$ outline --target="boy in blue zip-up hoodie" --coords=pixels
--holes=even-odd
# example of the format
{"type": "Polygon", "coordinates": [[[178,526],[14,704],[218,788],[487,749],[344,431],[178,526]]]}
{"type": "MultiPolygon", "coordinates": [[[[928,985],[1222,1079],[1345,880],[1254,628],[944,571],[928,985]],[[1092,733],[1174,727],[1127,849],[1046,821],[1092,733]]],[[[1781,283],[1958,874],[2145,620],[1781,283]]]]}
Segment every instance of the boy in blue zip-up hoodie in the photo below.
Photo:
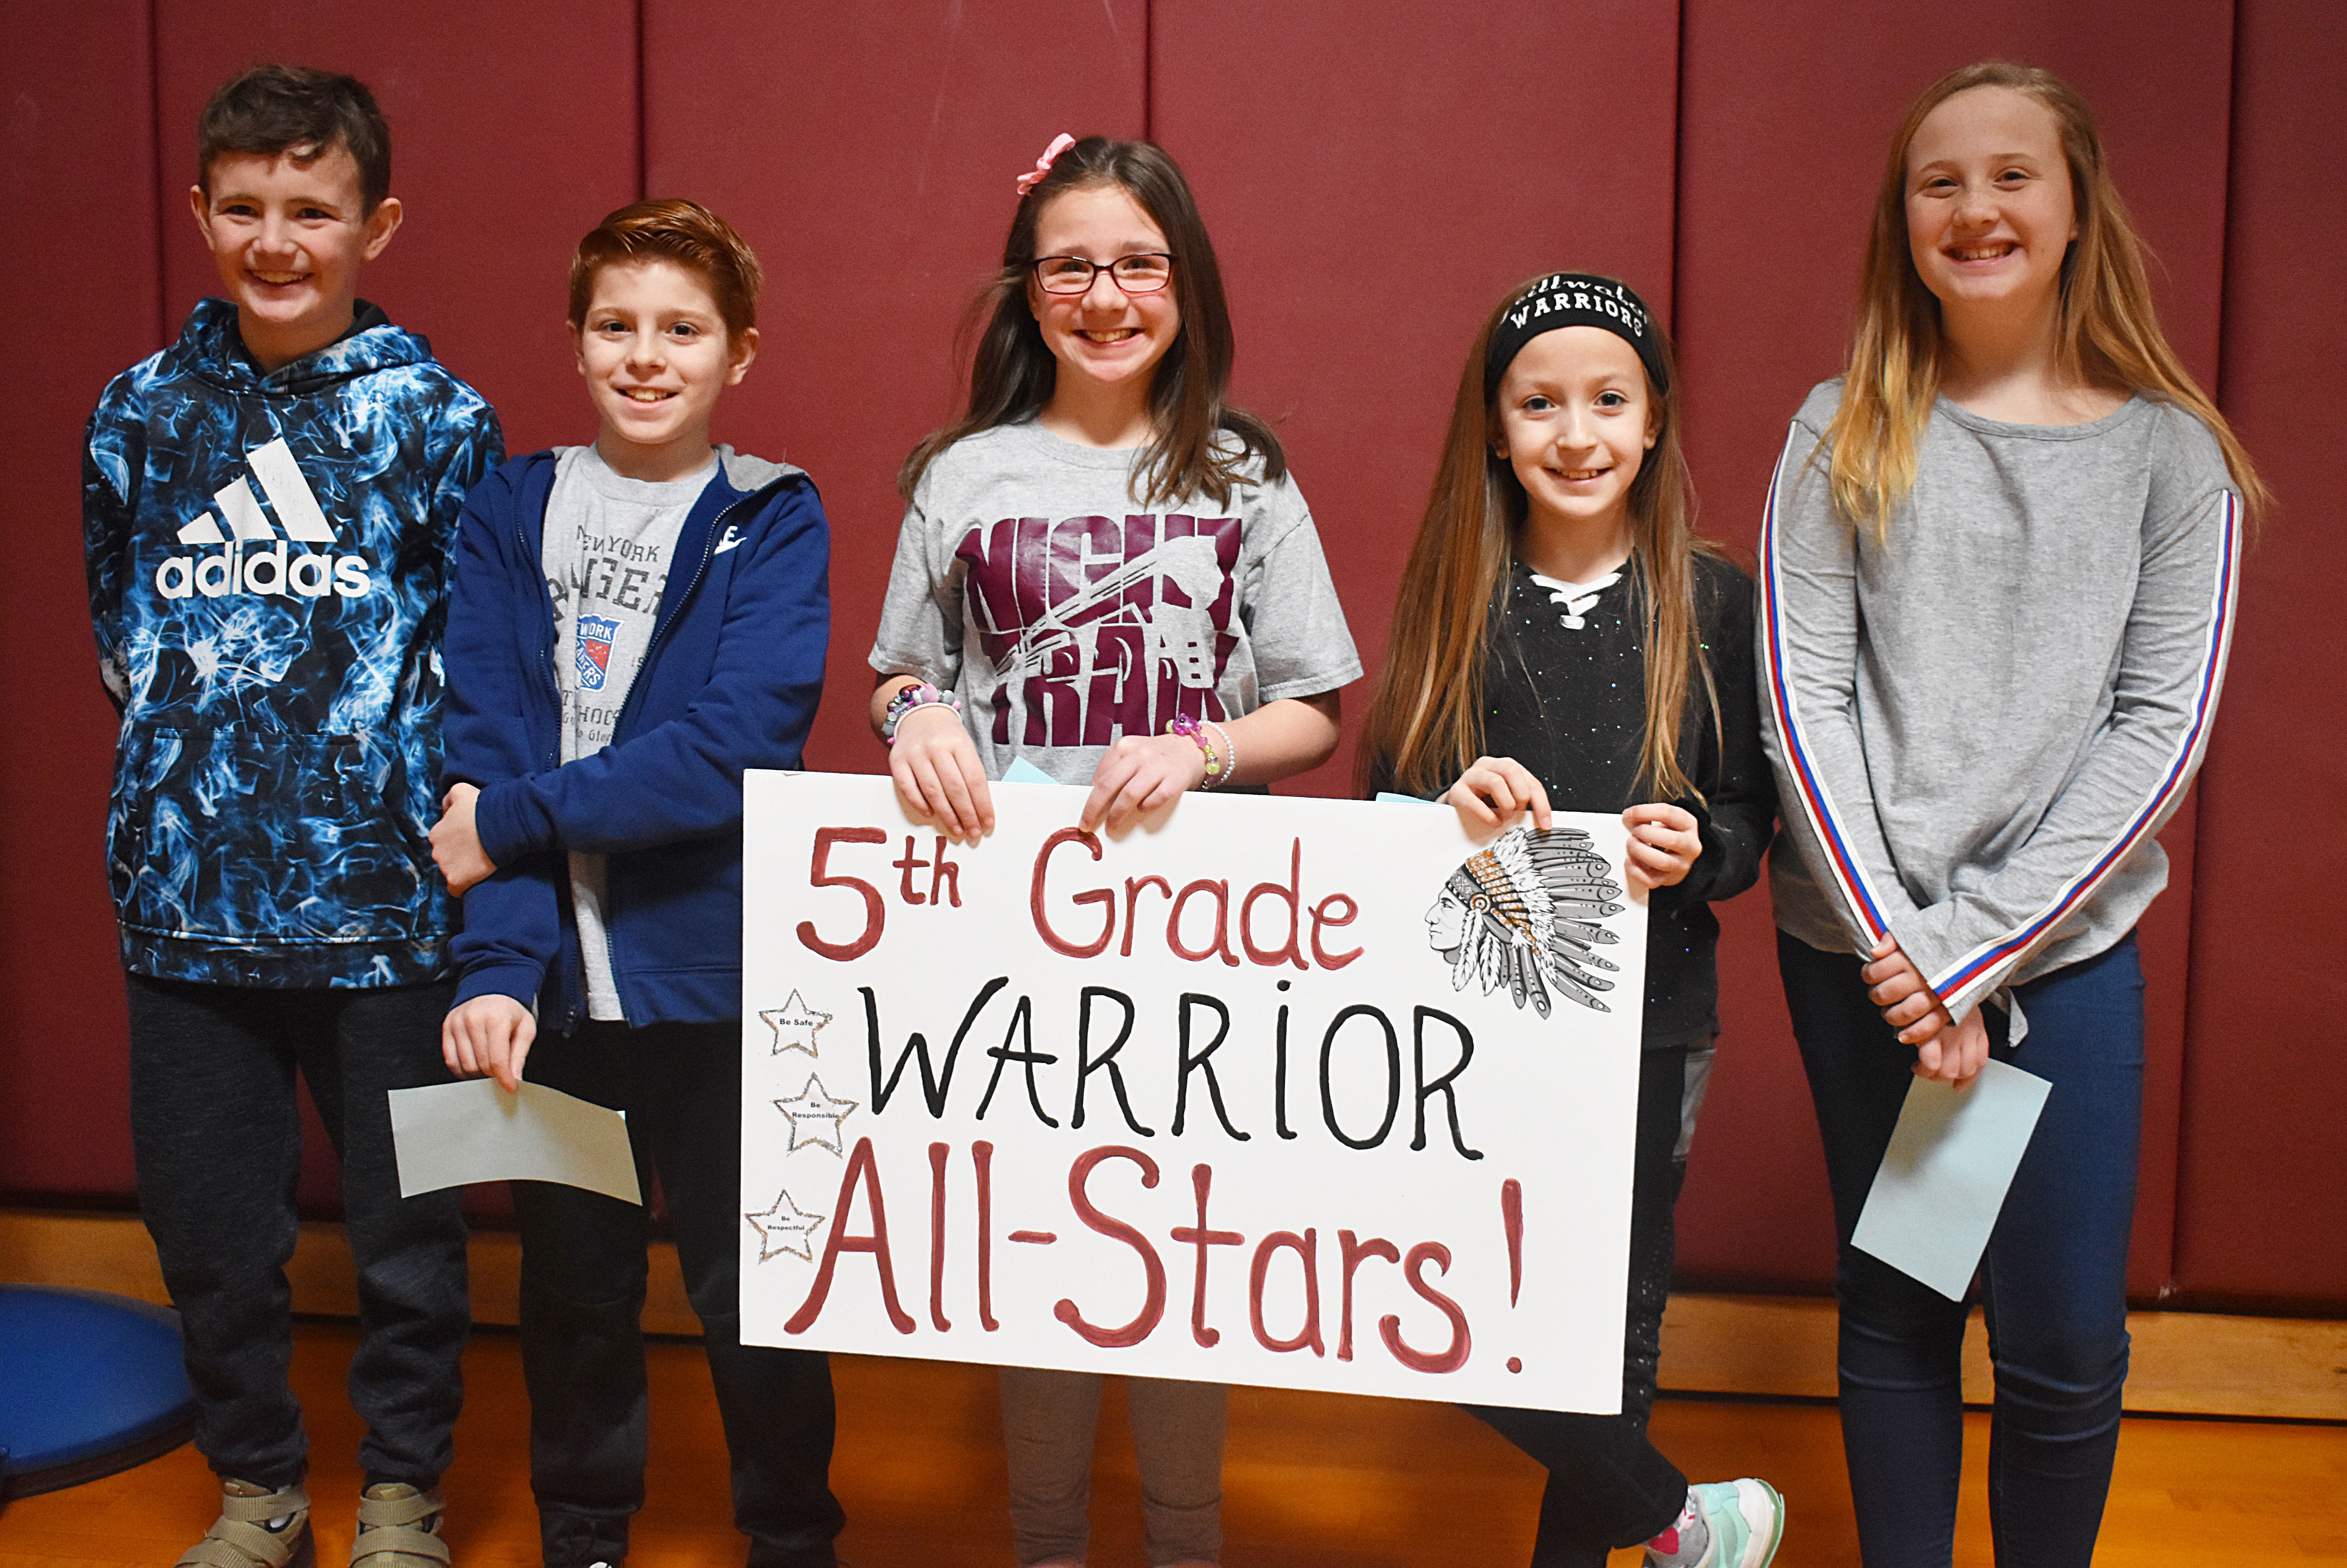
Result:
{"type": "Polygon", "coordinates": [[[349,77],[271,65],[233,77],[203,111],[192,207],[229,298],[200,302],[176,343],[114,380],[91,417],[84,459],[84,528],[90,601],[104,683],[122,714],[107,850],[129,995],[132,1121],[140,1204],[182,1326],[184,1355],[198,1400],[197,1444],[223,1482],[222,1516],[182,1562],[219,1568],[275,1568],[312,1558],[302,1416],[289,1384],[290,1296],[282,1269],[297,1237],[298,1067],[341,1159],[363,1327],[348,1385],[366,1427],[356,1561],[374,1568],[428,1568],[449,1558],[436,1530],[469,1316],[463,1225],[454,1192],[400,1198],[386,1092],[447,1078],[433,1045],[452,990],[442,978],[452,913],[425,843],[439,764],[445,565],[464,495],[502,458],[497,421],[487,404],[355,292],[359,268],[386,246],[402,216],[389,188],[389,134],[366,87],[349,77]]]}
{"type": "MultiPolygon", "coordinates": [[[[743,1346],[738,1337],[742,769],[797,767],[820,693],[828,632],[827,526],[813,485],[802,472],[710,445],[713,407],[754,357],[758,263],[735,231],[698,204],[664,200],[620,209],[585,238],[573,262],[569,318],[600,426],[593,445],[538,453],[507,465],[466,501],[446,641],[450,689],[446,814],[431,835],[437,860],[466,904],[456,1001],[443,1031],[448,1065],[516,1087],[522,1076],[625,1112],[643,1190],[658,1168],[689,1296],[699,1317],[732,1458],[734,1511],[754,1568],[829,1568],[843,1514],[827,1484],[835,1411],[827,1359],[816,1352],[743,1346]]],[[[520,1181],[513,1192],[523,1245],[521,1335],[532,1407],[531,1466],[548,1568],[619,1563],[642,1492],[648,1396],[640,1331],[648,1240],[644,1208],[569,1186],[520,1181]]]]}

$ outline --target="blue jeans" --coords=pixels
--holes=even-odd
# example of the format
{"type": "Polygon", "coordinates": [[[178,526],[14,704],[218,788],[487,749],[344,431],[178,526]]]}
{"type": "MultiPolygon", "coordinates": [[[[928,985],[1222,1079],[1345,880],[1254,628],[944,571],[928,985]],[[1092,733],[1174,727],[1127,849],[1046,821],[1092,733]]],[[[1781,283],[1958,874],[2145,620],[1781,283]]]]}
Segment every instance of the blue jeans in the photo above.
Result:
{"type": "MultiPolygon", "coordinates": [[[[2139,1145],[2143,1067],[2143,977],[2132,933],[2109,950],[2015,988],[2026,1038],[2009,1046],[2006,1016],[1993,1006],[1986,1014],[1993,1056],[2051,1081],[2052,1088],[1977,1275],[1996,1378],[1988,1478],[1992,1525],[2000,1568],[2087,1568],[2109,1488],[2128,1358],[2125,1286],[2139,1145]]],[[[1944,1568],[1952,1560],[1962,1452],[1960,1350],[1967,1309],[1851,1246],[1850,1240],[1908,1091],[1913,1057],[1867,998],[1857,957],[1820,952],[1779,933],[1779,968],[1818,1116],[1838,1223],[1840,1414],[1863,1557],[1870,1568],[1944,1568]]]]}

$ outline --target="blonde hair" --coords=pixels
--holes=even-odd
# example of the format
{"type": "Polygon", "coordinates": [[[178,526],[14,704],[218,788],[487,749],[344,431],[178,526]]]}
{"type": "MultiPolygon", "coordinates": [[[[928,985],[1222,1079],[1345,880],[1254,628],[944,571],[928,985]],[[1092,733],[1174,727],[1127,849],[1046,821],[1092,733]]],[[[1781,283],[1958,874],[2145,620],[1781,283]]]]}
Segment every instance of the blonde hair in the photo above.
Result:
{"type": "Polygon", "coordinates": [[[1945,100],[1974,87],[1999,87],[2027,94],[2054,116],[2072,184],[2077,230],[2061,267],[2057,365],[2065,376],[2089,384],[2116,384],[2180,407],[2199,418],[2219,441],[2230,473],[2252,517],[2267,503],[2269,494],[2228,422],[2183,366],[2159,327],[2146,273],[2143,246],[2113,181],[2090,107],[2069,85],[2040,67],[1986,61],[1954,71],[1926,89],[1911,108],[1891,144],[1866,249],[1850,357],[1839,408],[1828,431],[1832,498],[1844,518],[1887,536],[1890,516],[1916,483],[1922,440],[1940,385],[1944,343],[1939,302],[1924,285],[1912,261],[1906,216],[1907,157],[1922,122],[1945,100]]]}
{"type": "MultiPolygon", "coordinates": [[[[1507,636],[1503,612],[1514,537],[1530,510],[1524,487],[1493,445],[1499,427],[1496,397],[1484,385],[1491,340],[1502,315],[1542,280],[1532,280],[1512,291],[1482,324],[1466,362],[1434,485],[1401,578],[1389,651],[1373,695],[1357,765],[1362,782],[1389,779],[1399,788],[1424,794],[1450,784],[1481,753],[1485,663],[1496,638],[1507,636]]],[[[1699,675],[1716,729],[1719,719],[1710,668],[1701,647],[1696,606],[1694,558],[1717,550],[1693,533],[1693,491],[1677,432],[1678,397],[1669,343],[1657,326],[1654,330],[1665,384],[1649,384],[1657,436],[1629,488],[1632,579],[1645,657],[1645,724],[1638,779],[1663,799],[1702,798],[1679,762],[1680,741],[1690,682],[1699,675]]]]}

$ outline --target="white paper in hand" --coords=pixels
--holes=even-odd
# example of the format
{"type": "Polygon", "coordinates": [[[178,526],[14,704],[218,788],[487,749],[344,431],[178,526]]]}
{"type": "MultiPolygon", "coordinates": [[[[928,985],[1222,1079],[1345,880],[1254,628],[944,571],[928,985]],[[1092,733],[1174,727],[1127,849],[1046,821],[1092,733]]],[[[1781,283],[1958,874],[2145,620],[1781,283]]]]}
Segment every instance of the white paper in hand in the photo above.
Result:
{"type": "Polygon", "coordinates": [[[1971,1086],[1960,1091],[1922,1078],[1914,1081],[1852,1237],[1852,1245],[1954,1300],[1963,1299],[2051,1088],[2046,1081],[1991,1058],[1971,1086]]]}
{"type": "Polygon", "coordinates": [[[507,1095],[489,1078],[391,1091],[388,1097],[403,1198],[458,1184],[501,1180],[539,1180],[569,1184],[641,1204],[641,1199],[623,1114],[527,1081],[517,1094],[507,1095]]]}

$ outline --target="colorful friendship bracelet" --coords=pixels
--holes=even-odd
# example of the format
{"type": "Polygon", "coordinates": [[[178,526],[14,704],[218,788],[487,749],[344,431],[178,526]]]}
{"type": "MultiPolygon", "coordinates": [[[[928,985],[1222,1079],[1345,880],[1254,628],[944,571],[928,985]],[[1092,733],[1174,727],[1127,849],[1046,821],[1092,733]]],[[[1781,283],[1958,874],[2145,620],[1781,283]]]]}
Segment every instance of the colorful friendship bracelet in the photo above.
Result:
{"type": "Polygon", "coordinates": [[[1186,714],[1177,714],[1168,723],[1165,733],[1189,739],[1198,745],[1205,758],[1205,774],[1199,787],[1209,790],[1225,780],[1235,761],[1227,733],[1218,724],[1202,721],[1186,714]],[[1205,733],[1209,727],[1222,737],[1223,750],[1219,754],[1205,733]]]}
{"type": "Polygon", "coordinates": [[[907,714],[917,709],[929,706],[945,706],[960,714],[962,705],[957,697],[925,682],[900,688],[890,700],[885,712],[882,725],[882,737],[886,743],[893,746],[900,723],[907,714]]]}

